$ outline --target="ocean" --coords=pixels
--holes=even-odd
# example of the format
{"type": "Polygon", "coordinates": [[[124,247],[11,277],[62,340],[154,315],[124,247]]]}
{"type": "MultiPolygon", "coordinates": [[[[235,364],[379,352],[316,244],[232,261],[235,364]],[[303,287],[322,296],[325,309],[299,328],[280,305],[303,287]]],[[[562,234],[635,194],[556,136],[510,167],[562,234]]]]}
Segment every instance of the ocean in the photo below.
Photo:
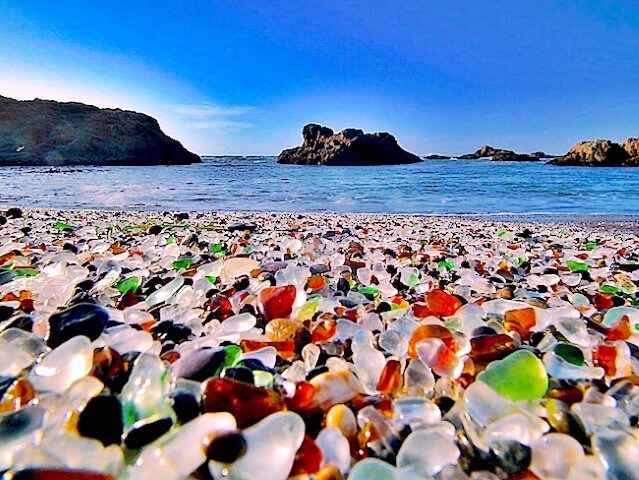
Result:
{"type": "Polygon", "coordinates": [[[245,211],[426,214],[443,215],[485,215],[536,216],[551,215],[559,218],[584,215],[623,216],[639,216],[639,169],[623,168],[557,167],[540,163],[494,162],[487,160],[429,160],[413,165],[373,167],[331,167],[278,165],[273,156],[236,157],[205,157],[202,164],[186,166],[128,167],[4,167],[0,169],[0,205],[48,208],[114,209],[192,211],[245,211]]]}

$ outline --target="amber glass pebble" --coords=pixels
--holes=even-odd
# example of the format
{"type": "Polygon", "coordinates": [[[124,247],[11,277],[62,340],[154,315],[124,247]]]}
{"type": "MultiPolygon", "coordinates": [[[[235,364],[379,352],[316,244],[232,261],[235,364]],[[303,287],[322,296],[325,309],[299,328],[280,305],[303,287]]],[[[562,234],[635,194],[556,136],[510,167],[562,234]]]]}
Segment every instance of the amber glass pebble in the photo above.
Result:
{"type": "Polygon", "coordinates": [[[497,334],[493,335],[481,335],[470,339],[471,347],[470,357],[477,363],[486,364],[492,361],[500,359],[515,351],[516,347],[513,338],[506,334],[497,334]]]}
{"type": "Polygon", "coordinates": [[[16,411],[28,403],[35,398],[35,392],[33,387],[29,381],[24,378],[20,378],[11,385],[4,394],[0,402],[0,414],[16,411]]]}
{"type": "Polygon", "coordinates": [[[285,409],[285,402],[279,394],[271,389],[258,387],[242,382],[226,378],[211,378],[203,384],[202,405],[205,412],[230,412],[236,419],[239,428],[245,428],[256,423],[263,418],[271,414],[285,409]]]}
{"type": "Polygon", "coordinates": [[[456,341],[451,331],[442,325],[432,324],[427,324],[419,327],[414,331],[409,342],[408,353],[411,358],[417,358],[416,344],[424,340],[430,338],[440,338],[450,350],[454,352],[456,349],[456,341]]]}
{"type": "Polygon", "coordinates": [[[456,297],[445,292],[439,289],[434,289],[426,294],[426,303],[431,311],[438,316],[452,316],[462,305],[461,300],[456,297]]]}
{"type": "Polygon", "coordinates": [[[522,339],[527,340],[531,334],[531,328],[536,325],[536,314],[533,308],[525,308],[522,309],[507,311],[504,317],[504,327],[506,331],[513,332],[513,331],[518,333],[522,339]]]}
{"type": "Polygon", "coordinates": [[[380,393],[392,394],[398,391],[402,386],[402,376],[401,365],[399,361],[391,359],[385,365],[380,375],[376,388],[380,393]]]}

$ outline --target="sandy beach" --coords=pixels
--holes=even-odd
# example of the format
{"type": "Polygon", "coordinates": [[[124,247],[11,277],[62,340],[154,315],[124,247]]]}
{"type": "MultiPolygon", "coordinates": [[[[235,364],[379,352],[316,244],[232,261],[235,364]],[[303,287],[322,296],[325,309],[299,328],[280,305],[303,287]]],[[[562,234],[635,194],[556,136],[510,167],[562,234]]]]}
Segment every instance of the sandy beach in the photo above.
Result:
{"type": "Polygon", "coordinates": [[[243,478],[284,479],[290,477],[325,479],[353,478],[550,478],[548,472],[567,478],[606,478],[604,464],[621,474],[633,471],[636,461],[619,453],[636,439],[639,364],[639,225],[625,216],[610,222],[591,216],[556,223],[557,218],[519,219],[377,215],[96,211],[25,209],[9,212],[0,228],[0,408],[7,422],[2,424],[0,471],[46,467],[94,472],[90,478],[243,478]]]}

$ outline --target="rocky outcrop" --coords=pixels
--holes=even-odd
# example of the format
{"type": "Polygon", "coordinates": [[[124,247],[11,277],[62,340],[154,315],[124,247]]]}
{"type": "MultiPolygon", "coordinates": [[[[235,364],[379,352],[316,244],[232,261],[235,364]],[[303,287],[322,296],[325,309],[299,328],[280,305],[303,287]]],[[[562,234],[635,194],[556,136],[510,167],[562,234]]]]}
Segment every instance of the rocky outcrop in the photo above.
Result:
{"type": "Polygon", "coordinates": [[[622,144],[622,148],[627,152],[630,158],[628,160],[628,164],[633,165],[639,166],[639,138],[629,138],[622,144]]]}
{"type": "Polygon", "coordinates": [[[451,157],[449,156],[436,154],[432,154],[430,155],[424,156],[423,158],[427,160],[444,160],[451,159],[451,157]]]}
{"type": "Polygon", "coordinates": [[[476,152],[459,156],[458,159],[472,159],[489,158],[493,161],[537,161],[541,158],[546,158],[546,154],[542,152],[536,152],[532,154],[519,154],[511,150],[497,149],[487,145],[480,148],[476,152]]]}
{"type": "MultiPolygon", "coordinates": [[[[596,167],[633,165],[630,154],[620,145],[609,140],[594,140],[576,143],[567,154],[556,158],[549,163],[562,166],[594,166],[596,167]]],[[[627,147],[631,148],[633,141],[627,147]]],[[[634,166],[638,165],[635,161],[634,166]]]]}
{"type": "Polygon", "coordinates": [[[283,150],[278,157],[277,162],[283,164],[310,165],[361,166],[403,164],[417,163],[422,161],[419,157],[402,149],[398,144],[394,136],[388,133],[379,133],[367,134],[358,129],[346,129],[336,134],[330,128],[316,124],[307,124],[302,130],[303,144],[299,147],[283,150]]]}
{"type": "Polygon", "coordinates": [[[202,162],[199,156],[186,150],[180,143],[164,134],[156,120],[148,115],[117,109],[103,109],[79,103],[63,103],[45,100],[19,101],[0,96],[0,166],[18,165],[142,165],[186,164],[202,162]]]}

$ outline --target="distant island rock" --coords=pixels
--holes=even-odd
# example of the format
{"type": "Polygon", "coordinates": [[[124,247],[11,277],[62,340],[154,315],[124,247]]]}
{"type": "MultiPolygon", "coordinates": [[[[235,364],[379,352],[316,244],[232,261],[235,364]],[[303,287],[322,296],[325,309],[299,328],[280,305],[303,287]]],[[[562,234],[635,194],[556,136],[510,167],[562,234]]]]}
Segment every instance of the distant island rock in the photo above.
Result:
{"type": "Polygon", "coordinates": [[[556,158],[549,163],[561,166],[587,166],[600,167],[623,166],[639,166],[639,139],[635,138],[629,138],[622,146],[609,140],[599,140],[585,141],[575,144],[567,154],[556,158]]]}
{"type": "Polygon", "coordinates": [[[303,144],[298,147],[283,150],[278,157],[277,162],[281,164],[345,166],[368,166],[418,163],[422,161],[419,157],[402,149],[393,135],[384,132],[368,134],[358,129],[346,129],[336,134],[332,129],[316,124],[307,124],[302,128],[303,144]]]}
{"type": "Polygon", "coordinates": [[[446,160],[451,159],[451,157],[446,155],[435,154],[431,154],[431,155],[424,156],[423,158],[427,160],[446,160]]]}
{"type": "Polygon", "coordinates": [[[67,103],[45,100],[20,101],[0,96],[0,166],[44,165],[49,166],[76,165],[160,165],[201,163],[199,156],[186,150],[180,143],[162,132],[157,120],[145,114],[117,109],[105,109],[74,102],[67,103]]]}
{"type": "Polygon", "coordinates": [[[489,158],[493,161],[512,161],[525,162],[538,161],[544,158],[551,158],[550,156],[541,151],[528,154],[523,154],[517,153],[511,150],[499,149],[486,145],[477,150],[476,152],[462,155],[457,157],[459,159],[472,159],[489,158]]]}

